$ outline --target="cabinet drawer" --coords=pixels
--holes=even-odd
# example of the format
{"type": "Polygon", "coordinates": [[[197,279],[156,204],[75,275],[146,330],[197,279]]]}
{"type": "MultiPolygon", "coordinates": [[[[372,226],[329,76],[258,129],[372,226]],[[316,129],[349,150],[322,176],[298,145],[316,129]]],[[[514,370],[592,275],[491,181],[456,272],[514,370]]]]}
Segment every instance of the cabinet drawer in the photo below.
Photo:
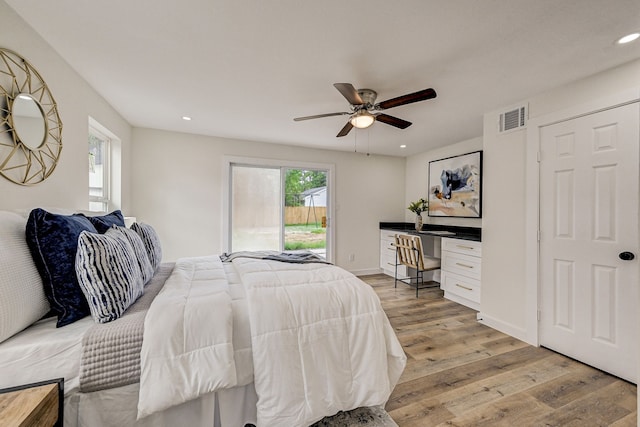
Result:
{"type": "Polygon", "coordinates": [[[445,251],[443,251],[441,265],[443,270],[474,279],[480,280],[481,276],[481,259],[477,257],[445,251]]]}
{"type": "Polygon", "coordinates": [[[446,238],[442,238],[442,251],[453,252],[468,255],[480,257],[481,255],[481,242],[458,239],[446,238]]]}
{"type": "Polygon", "coordinates": [[[380,247],[381,251],[383,251],[396,254],[395,253],[395,240],[389,240],[381,239],[380,242],[380,247]]]}
{"type": "MultiPolygon", "coordinates": [[[[388,254],[381,254],[380,259],[380,268],[390,271],[394,271],[395,269],[396,261],[395,252],[388,254]]],[[[406,266],[399,264],[398,267],[398,271],[405,275],[406,273],[406,266]]]]}
{"type": "Polygon", "coordinates": [[[399,233],[398,231],[390,230],[381,230],[380,232],[380,236],[381,240],[391,241],[391,242],[395,241],[395,235],[399,233]]]}
{"type": "Polygon", "coordinates": [[[396,260],[395,250],[393,251],[388,250],[388,248],[382,248],[380,252],[380,256],[381,264],[384,260],[384,264],[388,262],[394,265],[396,260]]]}
{"type": "Polygon", "coordinates": [[[380,263],[381,268],[389,269],[390,268],[394,268],[396,260],[395,253],[396,252],[392,252],[386,253],[384,249],[380,255],[380,263]]]}
{"type": "Polygon", "coordinates": [[[380,242],[380,250],[381,256],[387,256],[395,258],[395,254],[396,250],[395,245],[395,239],[381,239],[380,242]]]}
{"type": "MultiPolygon", "coordinates": [[[[395,275],[396,267],[396,260],[395,237],[397,231],[381,230],[380,251],[380,268],[387,274],[393,277],[395,275]]],[[[403,265],[398,265],[398,278],[407,279],[407,268],[403,265]]]]}
{"type": "Polygon", "coordinates": [[[448,272],[443,272],[441,277],[442,281],[441,285],[442,289],[449,293],[454,294],[476,303],[480,304],[480,282],[473,279],[448,272]]]}
{"type": "MultiPolygon", "coordinates": [[[[384,273],[389,275],[393,277],[395,274],[396,269],[395,262],[395,258],[391,259],[387,258],[381,258],[380,263],[380,267],[384,273]]],[[[408,277],[407,267],[403,265],[397,265],[398,278],[404,278],[408,277]]]]}

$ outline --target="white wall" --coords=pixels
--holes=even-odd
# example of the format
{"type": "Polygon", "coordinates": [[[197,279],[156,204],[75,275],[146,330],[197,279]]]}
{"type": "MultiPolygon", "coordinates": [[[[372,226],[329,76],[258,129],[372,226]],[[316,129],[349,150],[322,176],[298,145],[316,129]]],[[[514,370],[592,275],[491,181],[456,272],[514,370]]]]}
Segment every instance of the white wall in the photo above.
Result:
{"type": "Polygon", "coordinates": [[[525,150],[526,139],[524,131],[513,131],[500,136],[496,136],[494,116],[485,118],[484,151],[484,189],[483,218],[481,310],[484,319],[490,324],[499,323],[501,330],[524,339],[526,326],[525,315],[526,298],[524,273],[525,269],[525,150]]]}
{"type": "MultiPolygon", "coordinates": [[[[487,324],[530,342],[534,342],[536,325],[535,314],[535,304],[536,292],[527,287],[527,269],[532,257],[535,264],[537,242],[533,227],[525,220],[531,209],[537,210],[537,199],[528,202],[534,204],[533,208],[527,204],[528,198],[534,197],[531,187],[535,187],[535,182],[529,183],[527,176],[532,168],[537,168],[536,160],[527,157],[528,147],[539,142],[527,140],[527,132],[523,130],[498,135],[496,124],[500,110],[486,114],[484,120],[484,163],[483,236],[481,313],[487,324]]],[[[533,97],[528,100],[530,121],[543,115],[603,98],[628,89],[640,87],[640,59],[627,64],[533,97]]]]}
{"type": "MultiPolygon", "coordinates": [[[[406,209],[410,203],[421,198],[428,198],[428,167],[430,161],[437,160],[484,149],[483,146],[482,138],[478,137],[408,157],[406,161],[406,175],[404,209],[405,220],[409,222],[414,222],[415,218],[415,214],[406,209]]],[[[425,213],[422,214],[424,224],[442,224],[459,226],[482,227],[482,219],[466,218],[452,218],[430,217],[425,213]]]]}
{"type": "Polygon", "coordinates": [[[162,240],[165,260],[174,260],[179,257],[220,253],[223,249],[223,155],[306,162],[335,164],[336,216],[333,223],[336,228],[336,244],[335,263],[350,271],[359,272],[377,270],[379,266],[379,221],[403,221],[404,215],[405,158],[401,158],[305,148],[177,133],[158,130],[135,128],[133,132],[134,143],[132,153],[134,165],[132,169],[133,214],[141,221],[147,222],[156,228],[162,240]],[[349,254],[354,254],[354,261],[349,261],[349,254]]]}
{"type": "Polygon", "coordinates": [[[34,31],[4,2],[0,0],[0,47],[11,49],[25,58],[37,69],[47,84],[56,102],[63,125],[62,136],[63,147],[58,165],[50,177],[42,183],[31,186],[19,186],[0,176],[0,209],[26,209],[39,206],[86,210],[88,206],[88,166],[87,153],[88,115],[93,117],[108,128],[122,140],[122,181],[121,208],[127,213],[130,201],[129,182],[129,156],[131,141],[131,126],[112,108],[34,31]]]}

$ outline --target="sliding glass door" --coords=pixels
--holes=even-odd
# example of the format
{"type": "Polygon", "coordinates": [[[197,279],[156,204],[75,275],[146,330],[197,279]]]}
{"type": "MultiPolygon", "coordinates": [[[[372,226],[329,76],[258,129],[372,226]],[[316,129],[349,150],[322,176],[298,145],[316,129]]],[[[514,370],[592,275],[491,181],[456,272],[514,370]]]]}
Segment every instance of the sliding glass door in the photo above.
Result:
{"type": "Polygon", "coordinates": [[[284,188],[285,192],[284,215],[283,221],[284,229],[284,250],[309,250],[326,258],[327,238],[326,230],[327,226],[327,170],[309,170],[294,168],[284,168],[285,180],[284,188]]]}
{"type": "Polygon", "coordinates": [[[283,250],[309,250],[329,260],[330,255],[329,234],[330,224],[330,170],[305,167],[282,166],[236,163],[230,162],[229,208],[230,251],[283,250]]]}
{"type": "Polygon", "coordinates": [[[281,170],[277,168],[256,167],[248,165],[234,165],[231,170],[231,242],[233,251],[272,250],[281,250],[281,219],[282,215],[281,170]]]}

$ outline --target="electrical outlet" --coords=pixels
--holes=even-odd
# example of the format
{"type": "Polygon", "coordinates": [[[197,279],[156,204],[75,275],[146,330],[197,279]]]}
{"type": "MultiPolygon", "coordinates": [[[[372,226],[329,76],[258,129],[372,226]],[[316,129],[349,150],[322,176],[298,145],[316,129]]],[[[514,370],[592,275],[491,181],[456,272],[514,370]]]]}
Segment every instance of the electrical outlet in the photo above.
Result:
{"type": "Polygon", "coordinates": [[[349,261],[352,262],[355,260],[355,254],[350,254],[349,257],[349,261]]]}

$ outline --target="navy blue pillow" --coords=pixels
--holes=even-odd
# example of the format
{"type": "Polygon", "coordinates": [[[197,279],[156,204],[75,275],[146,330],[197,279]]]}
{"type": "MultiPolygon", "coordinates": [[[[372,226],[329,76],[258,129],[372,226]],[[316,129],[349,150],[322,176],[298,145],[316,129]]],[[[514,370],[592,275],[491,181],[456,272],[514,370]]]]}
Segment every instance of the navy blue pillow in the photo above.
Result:
{"type": "Polygon", "coordinates": [[[120,209],[113,212],[102,216],[86,216],[100,234],[104,234],[112,225],[116,225],[121,227],[125,227],[124,217],[120,209]]]}
{"type": "Polygon", "coordinates": [[[45,294],[50,304],[52,312],[58,317],[57,327],[68,325],[90,314],[89,307],[77,279],[75,268],[75,261],[78,244],[78,237],[82,231],[97,233],[96,229],[86,217],[80,214],[70,215],[63,215],[53,214],[39,208],[31,211],[26,226],[26,240],[35,264],[42,278],[45,294]]]}

